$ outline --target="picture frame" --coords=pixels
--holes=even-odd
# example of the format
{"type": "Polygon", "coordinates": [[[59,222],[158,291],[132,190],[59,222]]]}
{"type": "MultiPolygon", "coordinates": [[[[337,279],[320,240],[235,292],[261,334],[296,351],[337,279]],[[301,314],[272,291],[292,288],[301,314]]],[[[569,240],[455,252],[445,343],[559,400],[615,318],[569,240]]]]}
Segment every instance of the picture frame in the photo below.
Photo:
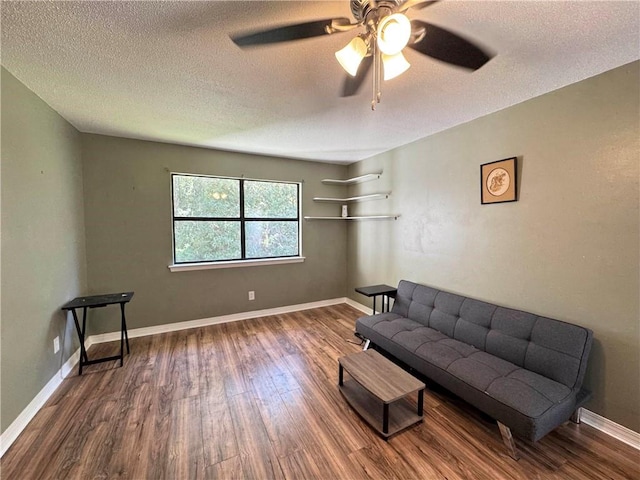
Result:
{"type": "Polygon", "coordinates": [[[480,165],[480,170],[481,204],[505,203],[517,201],[517,161],[516,157],[513,157],[505,159],[480,165]]]}

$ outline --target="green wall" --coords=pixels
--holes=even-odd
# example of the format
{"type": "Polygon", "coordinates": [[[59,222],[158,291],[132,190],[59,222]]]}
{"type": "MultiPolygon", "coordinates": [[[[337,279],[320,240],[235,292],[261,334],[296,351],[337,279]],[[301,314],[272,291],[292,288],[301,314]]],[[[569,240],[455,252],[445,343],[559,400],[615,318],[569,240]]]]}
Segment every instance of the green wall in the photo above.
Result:
{"type": "Polygon", "coordinates": [[[1,243],[2,251],[1,288],[2,292],[0,336],[1,340],[1,430],[5,430],[61,367],[78,345],[75,332],[60,309],[61,305],[86,290],[81,148],[79,132],[3,68],[1,72],[1,112],[2,116],[1,139],[1,243]],[[53,338],[60,335],[61,352],[53,354],[53,338]]]}
{"type": "Polygon", "coordinates": [[[640,125],[639,66],[636,62],[443,132],[351,166],[349,176],[384,169],[382,179],[352,187],[350,194],[392,190],[389,200],[357,204],[360,213],[401,213],[398,221],[357,223],[348,226],[348,294],[358,302],[364,299],[353,292],[355,286],[380,283],[396,284],[403,278],[483,300],[583,325],[595,331],[595,341],[585,383],[595,394],[587,408],[635,431],[640,431],[639,194],[640,125]],[[479,165],[513,156],[520,160],[520,200],[514,203],[480,205],[479,165]]]}
{"type": "MultiPolygon", "coordinates": [[[[322,178],[341,178],[347,173],[344,166],[266,157],[96,135],[83,135],[83,149],[88,281],[92,293],[133,290],[135,295],[128,309],[128,327],[136,328],[310,302],[344,296],[346,288],[346,225],[342,222],[303,221],[302,232],[304,262],[295,264],[174,272],[169,271],[168,266],[172,260],[172,244],[170,172],[191,173],[303,182],[303,215],[338,214],[340,206],[314,203],[311,197],[345,194],[345,189],[321,185],[322,178]],[[248,290],[255,290],[256,300],[248,301],[248,290]]],[[[96,311],[96,317],[104,316],[104,321],[92,322],[102,327],[98,331],[117,331],[117,309],[96,311]]]]}

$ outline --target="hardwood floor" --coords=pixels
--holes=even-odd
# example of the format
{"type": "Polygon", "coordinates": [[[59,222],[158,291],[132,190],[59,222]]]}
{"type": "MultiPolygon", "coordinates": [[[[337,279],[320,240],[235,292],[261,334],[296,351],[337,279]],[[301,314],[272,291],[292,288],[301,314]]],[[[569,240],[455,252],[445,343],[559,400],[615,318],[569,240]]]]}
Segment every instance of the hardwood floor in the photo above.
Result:
{"type": "MultiPolygon", "coordinates": [[[[496,424],[469,405],[427,384],[423,423],[384,442],[348,406],[337,389],[338,370],[337,357],[360,349],[351,343],[354,321],[361,313],[346,305],[340,305],[147,337],[131,339],[131,352],[120,369],[115,361],[88,367],[81,378],[74,373],[66,379],[0,461],[2,479],[87,479],[91,478],[164,479],[214,478],[227,479],[561,479],[640,479],[640,452],[588,426],[566,423],[536,444],[518,441],[522,458],[517,463],[507,455],[496,424]]],[[[114,343],[97,345],[90,350],[90,356],[108,354],[119,347],[114,343]]]]}

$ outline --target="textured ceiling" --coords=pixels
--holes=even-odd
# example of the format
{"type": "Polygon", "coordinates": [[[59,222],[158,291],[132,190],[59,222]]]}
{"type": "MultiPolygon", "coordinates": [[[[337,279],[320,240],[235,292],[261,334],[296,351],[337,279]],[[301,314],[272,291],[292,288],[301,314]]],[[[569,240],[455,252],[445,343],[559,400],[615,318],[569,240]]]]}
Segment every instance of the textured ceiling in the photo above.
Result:
{"type": "Polygon", "coordinates": [[[346,99],[339,96],[344,73],[333,55],[356,34],[345,33],[243,50],[232,43],[227,34],[291,23],[336,17],[351,17],[347,0],[338,2],[314,1],[154,2],[150,1],[2,2],[2,65],[82,132],[87,132],[238,151],[349,164],[638,59],[640,55],[640,4],[636,1],[444,1],[422,10],[409,10],[408,17],[422,19],[467,36],[498,55],[474,74],[408,51],[411,69],[399,78],[382,84],[382,102],[374,113],[370,108],[370,85],[367,81],[358,95],[346,99]]]}

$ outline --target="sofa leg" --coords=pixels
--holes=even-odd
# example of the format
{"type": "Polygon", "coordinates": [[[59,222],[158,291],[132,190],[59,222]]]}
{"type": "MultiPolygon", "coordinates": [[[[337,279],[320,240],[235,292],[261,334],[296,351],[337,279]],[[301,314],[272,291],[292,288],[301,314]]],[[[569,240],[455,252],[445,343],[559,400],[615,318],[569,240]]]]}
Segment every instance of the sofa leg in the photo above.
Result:
{"type": "Polygon", "coordinates": [[[581,417],[582,409],[581,407],[577,409],[576,409],[572,416],[571,415],[570,419],[573,423],[580,424],[581,422],[581,417]]]}
{"type": "Polygon", "coordinates": [[[503,441],[507,449],[509,456],[515,460],[519,460],[519,455],[517,451],[514,439],[509,428],[500,422],[497,422],[498,424],[503,441]]]}
{"type": "Polygon", "coordinates": [[[368,350],[370,344],[370,340],[368,339],[366,339],[363,347],[363,351],[366,350],[368,350]]]}

